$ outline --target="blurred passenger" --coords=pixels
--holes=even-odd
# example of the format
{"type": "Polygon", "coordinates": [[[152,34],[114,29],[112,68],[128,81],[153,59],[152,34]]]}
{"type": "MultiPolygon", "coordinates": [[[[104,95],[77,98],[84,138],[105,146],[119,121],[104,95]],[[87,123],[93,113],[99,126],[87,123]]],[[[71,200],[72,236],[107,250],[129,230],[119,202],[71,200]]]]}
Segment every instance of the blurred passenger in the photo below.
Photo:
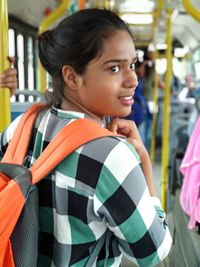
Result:
{"type": "Polygon", "coordinates": [[[144,119],[142,123],[139,128],[139,131],[141,135],[141,137],[147,150],[150,151],[151,136],[152,122],[153,115],[152,112],[153,97],[154,79],[154,75],[155,67],[152,54],[151,52],[151,57],[145,56],[144,58],[145,66],[145,70],[143,95],[146,101],[146,111],[144,119]]]}
{"type": "Polygon", "coordinates": [[[130,119],[134,121],[136,124],[138,128],[144,120],[147,110],[147,102],[143,94],[144,86],[145,68],[145,64],[143,60],[143,62],[139,62],[139,60],[136,64],[135,69],[137,75],[138,81],[138,85],[136,88],[134,96],[134,102],[132,106],[132,110],[130,114],[126,117],[126,119],[130,119]]]}
{"type": "Polygon", "coordinates": [[[142,60],[136,63],[136,71],[138,78],[138,86],[135,93],[134,99],[134,103],[132,107],[133,112],[126,118],[134,120],[139,129],[140,135],[145,146],[148,151],[150,150],[151,133],[152,117],[152,111],[153,91],[153,87],[154,79],[153,81],[154,68],[154,64],[150,57],[149,57],[145,54],[142,60]]]}
{"type": "Polygon", "coordinates": [[[181,88],[180,83],[180,81],[178,77],[177,77],[174,73],[172,77],[171,90],[171,99],[173,96],[176,100],[177,98],[177,97],[179,93],[181,88]]]}
{"type": "Polygon", "coordinates": [[[200,225],[200,193],[199,195],[200,187],[199,179],[200,169],[200,117],[199,117],[192,132],[185,154],[180,167],[180,170],[184,177],[183,182],[181,189],[180,196],[180,203],[182,208],[186,214],[190,217],[188,225],[188,229],[193,229],[197,224],[200,225]]]}
{"type": "Polygon", "coordinates": [[[187,100],[188,100],[195,97],[195,92],[196,86],[193,78],[192,75],[187,75],[185,78],[185,85],[181,91],[178,96],[179,100],[183,102],[187,102],[187,100]]]}

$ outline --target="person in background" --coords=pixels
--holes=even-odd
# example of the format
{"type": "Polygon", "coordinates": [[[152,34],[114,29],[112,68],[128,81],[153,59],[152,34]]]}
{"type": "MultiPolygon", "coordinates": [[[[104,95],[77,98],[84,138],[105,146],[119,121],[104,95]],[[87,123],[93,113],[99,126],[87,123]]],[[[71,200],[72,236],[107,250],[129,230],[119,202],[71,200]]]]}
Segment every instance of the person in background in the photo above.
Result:
{"type": "Polygon", "coordinates": [[[11,96],[15,94],[17,86],[17,72],[15,68],[14,67],[14,61],[15,61],[14,57],[8,57],[8,60],[10,64],[10,67],[1,73],[0,74],[0,87],[3,88],[9,88],[11,95],[11,96]]]}
{"type": "MultiPolygon", "coordinates": [[[[104,137],[85,144],[74,151],[59,164],[37,185],[39,194],[39,243],[37,265],[42,267],[55,266],[97,266],[116,267],[121,266],[121,260],[123,254],[133,262],[137,261],[140,266],[154,266],[166,257],[170,250],[172,241],[166,221],[165,214],[157,197],[153,179],[151,162],[134,123],[130,121],[118,119],[118,117],[125,117],[130,113],[133,102],[133,96],[138,83],[135,69],[136,53],[132,35],[127,25],[123,20],[110,10],[92,9],[83,9],[63,19],[55,28],[42,33],[39,37],[38,44],[40,61],[52,78],[52,87],[49,91],[46,109],[40,113],[35,123],[30,147],[24,165],[29,168],[61,128],[75,120],[82,118],[87,118],[105,127],[105,116],[116,117],[107,128],[114,132],[125,137],[104,137]]],[[[13,133],[17,126],[18,118],[4,132],[0,141],[0,157],[2,157],[13,133]]]]}
{"type": "Polygon", "coordinates": [[[131,113],[125,118],[128,119],[133,120],[138,128],[139,128],[145,117],[146,113],[147,106],[147,102],[144,96],[143,95],[143,91],[145,72],[145,65],[144,61],[141,62],[137,61],[136,64],[135,69],[137,76],[138,80],[138,84],[134,95],[134,102],[132,106],[132,110],[131,113]]]}
{"type": "MultiPolygon", "coordinates": [[[[151,127],[152,115],[149,109],[147,94],[145,91],[147,88],[147,80],[149,81],[148,75],[146,69],[147,71],[147,67],[146,64],[147,64],[146,60],[142,60],[144,61],[137,61],[136,66],[136,72],[138,79],[138,85],[135,92],[134,98],[134,102],[132,106],[132,111],[126,118],[126,119],[130,119],[134,121],[136,124],[138,128],[143,143],[148,151],[150,150],[151,127]]],[[[152,89],[149,88],[148,95],[152,95],[152,89]]]]}
{"type": "Polygon", "coordinates": [[[185,88],[184,86],[178,96],[179,100],[183,102],[187,102],[187,100],[193,98],[194,100],[195,96],[195,93],[196,85],[194,80],[192,76],[193,75],[187,75],[185,78],[185,88]]]}

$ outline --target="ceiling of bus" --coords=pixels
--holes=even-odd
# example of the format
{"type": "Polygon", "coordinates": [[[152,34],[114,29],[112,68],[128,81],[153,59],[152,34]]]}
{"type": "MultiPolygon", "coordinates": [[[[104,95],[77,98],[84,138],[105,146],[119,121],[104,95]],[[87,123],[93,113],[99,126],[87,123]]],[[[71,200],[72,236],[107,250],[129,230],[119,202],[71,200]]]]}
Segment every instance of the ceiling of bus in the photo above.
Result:
{"type": "MultiPolygon", "coordinates": [[[[107,0],[107,2],[110,6],[111,9],[118,11],[121,16],[128,22],[135,37],[137,47],[138,46],[147,46],[148,43],[152,42],[162,44],[164,44],[166,39],[166,8],[169,7],[174,9],[172,17],[173,24],[172,31],[174,43],[178,43],[183,46],[187,46],[190,50],[193,50],[200,46],[200,23],[188,14],[184,8],[181,0],[107,0]],[[137,17],[141,17],[142,15],[146,16],[141,21],[137,21],[137,17]],[[149,24],[146,24],[150,18],[153,13],[153,22],[149,21],[149,24]],[[161,7],[161,2],[166,3],[161,7]],[[148,19],[146,15],[149,15],[148,19]]],[[[25,22],[34,26],[38,27],[42,20],[56,8],[60,4],[61,0],[28,0],[24,1],[8,0],[8,9],[10,14],[14,15],[25,22]]],[[[103,7],[105,6],[106,0],[89,0],[86,6],[92,7],[96,6],[103,7]]],[[[191,4],[200,11],[200,0],[190,0],[191,4]]],[[[76,5],[77,1],[73,0],[70,5],[76,5]]]]}

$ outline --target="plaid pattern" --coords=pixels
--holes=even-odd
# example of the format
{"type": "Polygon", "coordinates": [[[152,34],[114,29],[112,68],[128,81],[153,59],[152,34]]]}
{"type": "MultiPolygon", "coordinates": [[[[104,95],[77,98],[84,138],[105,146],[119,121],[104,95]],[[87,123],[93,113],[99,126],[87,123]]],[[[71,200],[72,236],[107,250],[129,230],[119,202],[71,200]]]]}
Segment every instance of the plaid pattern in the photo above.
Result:
{"type": "MultiPolygon", "coordinates": [[[[60,267],[71,266],[76,267],[89,266],[120,266],[122,254],[123,253],[133,261],[137,261],[140,266],[153,266],[166,257],[171,247],[171,237],[165,219],[165,215],[157,198],[150,197],[140,165],[139,159],[134,149],[124,140],[117,137],[105,137],[86,144],[80,147],[66,158],[46,177],[37,185],[39,190],[39,219],[40,223],[38,267],[56,266],[60,267]]],[[[54,107],[40,114],[36,122],[32,140],[24,165],[30,167],[43,150],[62,127],[75,119],[86,117],[83,113],[62,111],[54,107]]],[[[2,157],[17,125],[19,118],[8,127],[1,136],[0,147],[0,157],[2,157]]]]}

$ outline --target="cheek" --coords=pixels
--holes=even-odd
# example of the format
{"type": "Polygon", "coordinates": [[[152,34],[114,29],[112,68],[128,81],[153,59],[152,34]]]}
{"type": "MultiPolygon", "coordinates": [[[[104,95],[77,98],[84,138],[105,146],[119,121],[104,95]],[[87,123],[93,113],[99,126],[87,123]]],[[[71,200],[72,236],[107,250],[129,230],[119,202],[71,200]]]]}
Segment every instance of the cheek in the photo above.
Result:
{"type": "Polygon", "coordinates": [[[89,102],[94,101],[95,101],[95,103],[93,102],[93,106],[95,104],[98,106],[98,104],[102,104],[106,105],[106,103],[112,105],[115,98],[120,87],[120,81],[119,77],[109,77],[111,76],[106,74],[108,73],[96,73],[96,75],[87,75],[87,79],[83,80],[84,88],[82,88],[84,91],[84,97],[85,101],[89,102]]]}

